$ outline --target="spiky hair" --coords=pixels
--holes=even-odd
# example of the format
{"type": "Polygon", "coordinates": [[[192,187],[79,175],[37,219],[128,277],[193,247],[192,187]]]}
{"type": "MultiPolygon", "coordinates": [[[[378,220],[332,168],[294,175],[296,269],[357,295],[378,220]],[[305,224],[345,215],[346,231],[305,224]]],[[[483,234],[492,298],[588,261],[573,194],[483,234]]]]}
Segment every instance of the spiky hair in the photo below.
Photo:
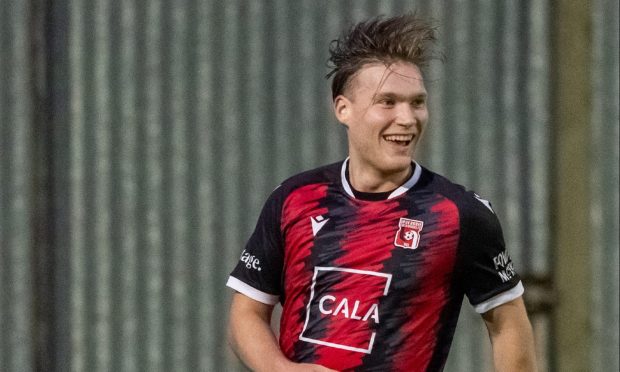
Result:
{"type": "Polygon", "coordinates": [[[326,76],[327,79],[333,76],[332,87],[332,95],[334,99],[339,95],[344,93],[352,79],[362,66],[369,63],[382,63],[389,65],[398,61],[410,62],[421,68],[427,66],[430,61],[439,57],[432,48],[436,40],[436,28],[432,21],[420,18],[416,13],[408,13],[408,14],[387,18],[380,16],[363,21],[354,25],[337,39],[331,42],[329,50],[330,54],[329,63],[331,70],[326,76]]]}

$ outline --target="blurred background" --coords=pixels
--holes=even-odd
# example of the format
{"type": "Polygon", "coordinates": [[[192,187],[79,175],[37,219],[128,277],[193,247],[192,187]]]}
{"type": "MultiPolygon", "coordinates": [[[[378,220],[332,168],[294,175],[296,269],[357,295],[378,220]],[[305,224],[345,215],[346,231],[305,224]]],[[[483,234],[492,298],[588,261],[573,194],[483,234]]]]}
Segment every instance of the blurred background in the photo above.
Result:
{"type": "MultiPolygon", "coordinates": [[[[326,62],[329,42],[354,22],[376,14],[395,15],[414,9],[437,20],[445,62],[435,62],[425,73],[431,108],[430,124],[417,157],[420,163],[463,184],[492,201],[502,223],[507,244],[526,285],[526,301],[535,330],[541,371],[618,371],[619,242],[618,237],[619,95],[618,0],[448,0],[444,1],[280,0],[0,0],[0,371],[244,371],[224,340],[231,291],[224,285],[270,191],[291,174],[346,157],[346,133],[331,114],[326,62]]],[[[490,345],[481,319],[465,304],[446,371],[490,371],[490,345]]]]}

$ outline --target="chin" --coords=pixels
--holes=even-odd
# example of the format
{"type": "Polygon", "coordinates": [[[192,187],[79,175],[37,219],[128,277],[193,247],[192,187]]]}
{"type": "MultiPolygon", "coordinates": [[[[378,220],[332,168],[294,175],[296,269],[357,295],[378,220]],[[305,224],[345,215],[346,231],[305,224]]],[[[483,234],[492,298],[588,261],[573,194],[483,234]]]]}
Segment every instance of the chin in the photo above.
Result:
{"type": "Polygon", "coordinates": [[[382,168],[385,173],[396,173],[410,170],[412,159],[410,156],[398,156],[400,157],[390,159],[384,163],[382,168]]]}

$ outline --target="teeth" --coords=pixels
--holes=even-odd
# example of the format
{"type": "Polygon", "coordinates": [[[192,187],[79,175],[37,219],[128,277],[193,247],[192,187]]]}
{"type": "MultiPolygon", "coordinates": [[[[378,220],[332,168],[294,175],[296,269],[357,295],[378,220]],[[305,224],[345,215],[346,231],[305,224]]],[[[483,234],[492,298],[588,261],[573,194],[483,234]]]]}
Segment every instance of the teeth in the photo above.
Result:
{"type": "Polygon", "coordinates": [[[411,141],[413,136],[414,135],[387,135],[383,137],[389,141],[395,141],[402,142],[411,141]]]}

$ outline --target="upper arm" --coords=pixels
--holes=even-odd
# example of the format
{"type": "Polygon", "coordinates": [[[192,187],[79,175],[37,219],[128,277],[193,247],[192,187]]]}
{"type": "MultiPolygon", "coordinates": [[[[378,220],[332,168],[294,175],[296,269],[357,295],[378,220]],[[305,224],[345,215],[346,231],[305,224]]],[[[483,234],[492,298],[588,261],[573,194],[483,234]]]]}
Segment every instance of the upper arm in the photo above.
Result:
{"type": "Polygon", "coordinates": [[[484,320],[488,330],[491,340],[499,335],[514,332],[528,331],[530,329],[530,325],[522,297],[520,297],[496,307],[482,314],[484,320]]]}
{"type": "Polygon", "coordinates": [[[482,314],[482,316],[486,324],[493,348],[493,356],[495,368],[498,372],[509,371],[522,371],[533,372],[537,371],[533,332],[529,322],[523,301],[521,297],[505,303],[482,314]]]}
{"type": "Polygon", "coordinates": [[[227,333],[229,341],[233,347],[237,343],[236,339],[239,334],[258,328],[269,328],[274,306],[257,301],[239,292],[235,292],[233,295],[229,313],[229,317],[227,333]]]}
{"type": "Polygon", "coordinates": [[[257,301],[241,293],[235,292],[233,295],[230,310],[230,323],[236,322],[241,319],[247,318],[249,316],[254,315],[259,317],[267,323],[270,322],[272,313],[274,306],[257,301]]]}

